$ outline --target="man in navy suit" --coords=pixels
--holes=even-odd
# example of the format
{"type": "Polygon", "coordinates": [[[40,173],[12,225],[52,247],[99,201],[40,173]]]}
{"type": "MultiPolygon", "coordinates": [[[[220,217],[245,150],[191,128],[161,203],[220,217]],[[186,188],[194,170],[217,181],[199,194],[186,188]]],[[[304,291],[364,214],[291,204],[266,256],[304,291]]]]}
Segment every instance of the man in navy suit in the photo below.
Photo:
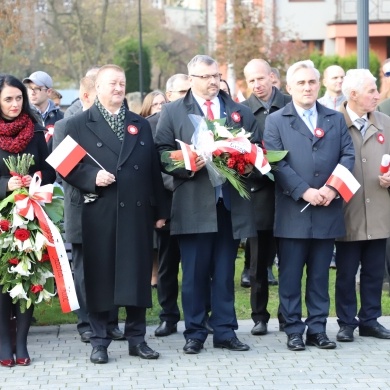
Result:
{"type": "Polygon", "coordinates": [[[329,312],[329,296],[328,291],[329,265],[332,255],[335,238],[345,235],[345,229],[342,208],[342,201],[335,189],[325,184],[338,163],[352,171],[354,163],[354,148],[344,117],[341,113],[324,107],[316,102],[320,86],[318,70],[314,68],[312,60],[296,62],[287,71],[287,91],[292,95],[292,102],[266,118],[264,139],[266,148],[270,150],[289,150],[286,158],[277,164],[277,169],[274,173],[276,182],[276,201],[274,234],[278,239],[279,277],[279,294],[281,311],[286,321],[285,328],[288,349],[298,351],[306,349],[302,336],[307,326],[306,345],[313,345],[322,349],[334,349],[337,343],[329,340],[326,333],[326,322],[329,312]],[[306,265],[306,294],[307,320],[302,322],[301,279],[306,265]]]}
{"type": "MultiPolygon", "coordinates": [[[[208,334],[204,321],[211,290],[211,315],[209,322],[214,331],[213,338],[215,348],[225,348],[235,351],[247,351],[249,346],[239,341],[235,333],[238,326],[234,306],[234,266],[240,239],[256,235],[251,203],[240,196],[230,184],[224,184],[221,189],[214,188],[210,180],[202,157],[198,156],[196,160],[196,172],[190,172],[183,168],[177,169],[170,173],[174,176],[174,186],[171,219],[171,234],[178,238],[182,260],[183,279],[182,286],[182,300],[186,329],[184,333],[186,341],[184,352],[188,354],[196,354],[200,352],[208,334]]],[[[249,108],[235,102],[224,92],[220,90],[220,76],[218,64],[209,56],[197,55],[188,63],[189,79],[191,88],[184,98],[163,106],[157,128],[155,143],[160,153],[180,149],[177,139],[190,145],[194,127],[188,115],[193,114],[215,119],[226,117],[226,125],[230,127],[243,127],[251,133],[254,141],[260,141],[261,137],[257,123],[249,108]]]]}

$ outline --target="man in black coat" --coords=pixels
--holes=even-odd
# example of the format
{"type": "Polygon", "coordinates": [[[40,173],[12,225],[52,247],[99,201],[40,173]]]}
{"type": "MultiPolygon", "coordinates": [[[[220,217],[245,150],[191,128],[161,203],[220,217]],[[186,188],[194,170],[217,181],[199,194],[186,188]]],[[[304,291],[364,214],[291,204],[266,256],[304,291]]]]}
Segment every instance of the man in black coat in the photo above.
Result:
{"type": "MultiPolygon", "coordinates": [[[[81,218],[81,213],[83,201],[83,195],[80,190],[72,186],[65,181],[62,181],[64,192],[64,225],[66,242],[71,244],[72,252],[72,258],[73,274],[76,292],[80,307],[76,312],[78,318],[77,329],[80,335],[81,341],[88,343],[92,334],[86,303],[83,260],[81,218]]],[[[96,75],[85,77],[80,81],[80,101],[82,102],[81,111],[89,109],[93,104],[96,97],[95,83],[96,75]]],[[[123,333],[118,326],[118,308],[116,307],[111,312],[107,330],[110,336],[114,340],[125,340],[123,333]]],[[[53,150],[64,140],[65,136],[66,123],[72,115],[68,115],[67,117],[56,122],[53,138],[53,150]]]]}
{"type": "MultiPolygon", "coordinates": [[[[276,254],[276,243],[273,233],[273,229],[275,205],[275,186],[271,176],[254,174],[248,178],[251,191],[251,199],[255,212],[257,236],[248,239],[246,245],[250,245],[250,273],[251,295],[250,299],[252,312],[251,316],[255,324],[251,332],[254,335],[263,335],[267,333],[267,326],[270,316],[267,310],[269,291],[268,267],[272,267],[276,254]]],[[[244,67],[244,73],[248,87],[252,90],[252,95],[241,104],[247,105],[255,116],[263,137],[267,115],[277,111],[291,101],[291,96],[285,95],[273,86],[274,75],[269,64],[264,59],[253,59],[244,67]]],[[[279,319],[283,324],[281,314],[279,319]]]]}
{"type": "MultiPolygon", "coordinates": [[[[186,329],[184,333],[186,343],[183,349],[186,354],[196,354],[200,352],[208,334],[204,322],[211,289],[211,316],[209,322],[214,331],[213,338],[215,348],[225,348],[235,351],[246,351],[250,347],[237,339],[235,332],[238,326],[234,306],[234,266],[240,239],[255,235],[251,203],[240,196],[228,182],[220,188],[214,188],[209,178],[203,157],[197,156],[196,161],[196,172],[190,172],[183,168],[177,169],[170,173],[174,176],[174,188],[171,218],[171,235],[177,235],[181,252],[183,276],[182,289],[182,300],[186,329]]],[[[191,89],[183,98],[163,106],[160,119],[158,123],[155,143],[160,153],[180,149],[176,138],[190,145],[194,127],[188,115],[194,114],[214,119],[226,117],[226,125],[232,127],[243,127],[253,134],[253,139],[260,141],[259,129],[254,117],[248,108],[235,102],[224,92],[220,90],[220,76],[218,64],[210,56],[196,55],[188,65],[189,77],[191,89]]]]}
{"type": "Polygon", "coordinates": [[[90,339],[93,348],[90,359],[92,363],[107,363],[108,359],[107,348],[112,340],[107,331],[109,312],[116,306],[124,306],[127,314],[125,325],[125,336],[129,344],[129,354],[146,359],[156,359],[160,356],[145,343],[146,324],[146,308],[152,305],[150,281],[152,266],[152,254],[153,226],[160,227],[164,224],[168,214],[165,199],[164,189],[160,171],[158,156],[154,146],[149,123],[143,118],[127,110],[124,105],[126,79],[123,69],[115,65],[105,65],[98,72],[96,82],[97,97],[93,106],[81,114],[70,118],[66,125],[66,134],[70,136],[89,153],[81,161],[66,177],[66,181],[83,191],[84,199],[82,210],[82,235],[86,296],[90,322],[93,333],[90,339]]]}

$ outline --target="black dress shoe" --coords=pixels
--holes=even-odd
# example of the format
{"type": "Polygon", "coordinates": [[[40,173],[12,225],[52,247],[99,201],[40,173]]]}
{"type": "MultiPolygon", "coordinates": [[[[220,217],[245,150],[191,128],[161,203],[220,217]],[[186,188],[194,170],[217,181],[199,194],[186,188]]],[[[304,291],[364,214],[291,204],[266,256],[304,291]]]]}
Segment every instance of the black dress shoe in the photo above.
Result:
{"type": "Polygon", "coordinates": [[[233,337],[233,338],[219,342],[214,342],[214,348],[222,348],[227,349],[233,351],[247,351],[251,348],[246,344],[242,343],[237,337],[233,337]]]}
{"type": "Polygon", "coordinates": [[[373,337],[381,339],[390,339],[390,330],[386,329],[385,327],[378,323],[374,326],[362,326],[364,325],[359,326],[359,335],[365,337],[373,337]]]}
{"type": "Polygon", "coordinates": [[[108,362],[108,360],[107,347],[105,347],[101,345],[95,347],[93,347],[92,352],[90,357],[90,361],[95,364],[104,364],[108,362]]]}
{"type": "Polygon", "coordinates": [[[275,286],[278,285],[278,282],[273,274],[272,268],[271,266],[267,268],[268,276],[268,284],[271,285],[275,286]]]}
{"type": "Polygon", "coordinates": [[[289,350],[294,351],[300,351],[305,350],[305,345],[303,341],[302,335],[298,333],[292,333],[294,334],[287,335],[287,346],[289,350]]]}
{"type": "Polygon", "coordinates": [[[203,344],[200,340],[196,339],[187,339],[186,342],[185,346],[183,347],[183,351],[187,354],[199,354],[201,350],[202,348],[203,350],[203,344]]]}
{"type": "Polygon", "coordinates": [[[86,331],[82,333],[81,332],[80,337],[82,342],[86,343],[90,343],[90,339],[93,333],[91,332],[93,331],[86,331]]]}
{"type": "Polygon", "coordinates": [[[244,268],[241,275],[241,287],[247,288],[251,287],[250,286],[249,269],[250,268],[244,268]]]}
{"type": "Polygon", "coordinates": [[[340,326],[340,330],[338,332],[336,337],[337,341],[342,342],[353,342],[354,340],[354,336],[353,331],[354,333],[354,328],[350,326],[340,326]]]}
{"type": "Polygon", "coordinates": [[[108,336],[113,340],[119,341],[120,340],[125,340],[125,337],[123,332],[118,328],[107,329],[107,336],[108,336]]]}
{"type": "Polygon", "coordinates": [[[306,345],[311,346],[315,346],[321,349],[335,349],[337,345],[336,344],[336,343],[330,340],[329,339],[325,332],[320,332],[322,333],[318,333],[307,335],[306,340],[306,345]]]}
{"type": "Polygon", "coordinates": [[[143,359],[156,359],[160,356],[159,353],[153,350],[148,346],[146,342],[143,342],[135,346],[129,348],[129,355],[134,356],[138,356],[143,359]]]}
{"type": "Polygon", "coordinates": [[[172,322],[164,321],[162,322],[161,322],[157,329],[155,331],[155,336],[158,337],[163,337],[168,336],[172,334],[177,332],[177,324],[172,322]]]}
{"type": "Polygon", "coordinates": [[[254,335],[263,335],[267,334],[267,323],[263,321],[257,321],[251,331],[251,334],[254,335]]]}

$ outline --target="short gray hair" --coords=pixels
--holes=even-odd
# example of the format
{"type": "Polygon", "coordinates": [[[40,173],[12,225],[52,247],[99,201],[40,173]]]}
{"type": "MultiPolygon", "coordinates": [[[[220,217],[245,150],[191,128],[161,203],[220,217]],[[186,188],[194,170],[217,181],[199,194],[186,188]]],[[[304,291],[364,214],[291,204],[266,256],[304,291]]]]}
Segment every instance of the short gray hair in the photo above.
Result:
{"type": "Polygon", "coordinates": [[[348,101],[353,90],[360,92],[364,84],[368,80],[373,80],[374,82],[377,80],[368,69],[351,69],[347,71],[343,81],[342,88],[342,92],[346,97],[348,101]]]}
{"type": "Polygon", "coordinates": [[[179,73],[172,76],[167,80],[166,85],[166,92],[171,91],[173,91],[175,82],[178,80],[187,81],[189,77],[187,76],[189,75],[179,73]]]}
{"type": "Polygon", "coordinates": [[[218,65],[216,61],[211,57],[207,55],[197,55],[191,59],[187,66],[189,75],[192,73],[193,68],[197,65],[201,63],[204,63],[209,66],[215,64],[217,64],[218,65]]]}
{"type": "Polygon", "coordinates": [[[300,69],[304,68],[307,69],[313,69],[316,75],[317,81],[321,80],[320,79],[320,72],[315,68],[314,63],[310,60],[306,60],[302,61],[299,61],[295,63],[288,68],[286,76],[286,81],[289,85],[292,80],[293,75],[300,69]]]}

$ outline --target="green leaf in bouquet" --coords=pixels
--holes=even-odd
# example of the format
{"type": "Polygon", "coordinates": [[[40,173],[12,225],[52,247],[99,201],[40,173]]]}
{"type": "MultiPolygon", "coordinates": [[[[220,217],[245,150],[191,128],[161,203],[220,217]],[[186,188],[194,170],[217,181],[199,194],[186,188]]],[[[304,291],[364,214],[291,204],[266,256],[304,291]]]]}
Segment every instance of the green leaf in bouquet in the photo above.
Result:
{"type": "Polygon", "coordinates": [[[0,204],[0,210],[2,210],[10,203],[15,203],[14,197],[15,195],[14,191],[13,193],[12,193],[1,201],[0,204]]]}
{"type": "Polygon", "coordinates": [[[53,189],[53,197],[58,197],[62,198],[64,197],[64,193],[62,188],[58,186],[54,186],[53,189]]]}
{"type": "Polygon", "coordinates": [[[59,222],[63,219],[64,211],[64,203],[62,199],[58,198],[53,198],[51,203],[48,203],[44,205],[44,209],[48,216],[52,221],[55,224],[59,222]]]}
{"type": "Polygon", "coordinates": [[[285,150],[280,151],[272,150],[267,150],[265,156],[269,163],[274,163],[280,161],[287,155],[288,151],[283,151],[285,150]]]}

